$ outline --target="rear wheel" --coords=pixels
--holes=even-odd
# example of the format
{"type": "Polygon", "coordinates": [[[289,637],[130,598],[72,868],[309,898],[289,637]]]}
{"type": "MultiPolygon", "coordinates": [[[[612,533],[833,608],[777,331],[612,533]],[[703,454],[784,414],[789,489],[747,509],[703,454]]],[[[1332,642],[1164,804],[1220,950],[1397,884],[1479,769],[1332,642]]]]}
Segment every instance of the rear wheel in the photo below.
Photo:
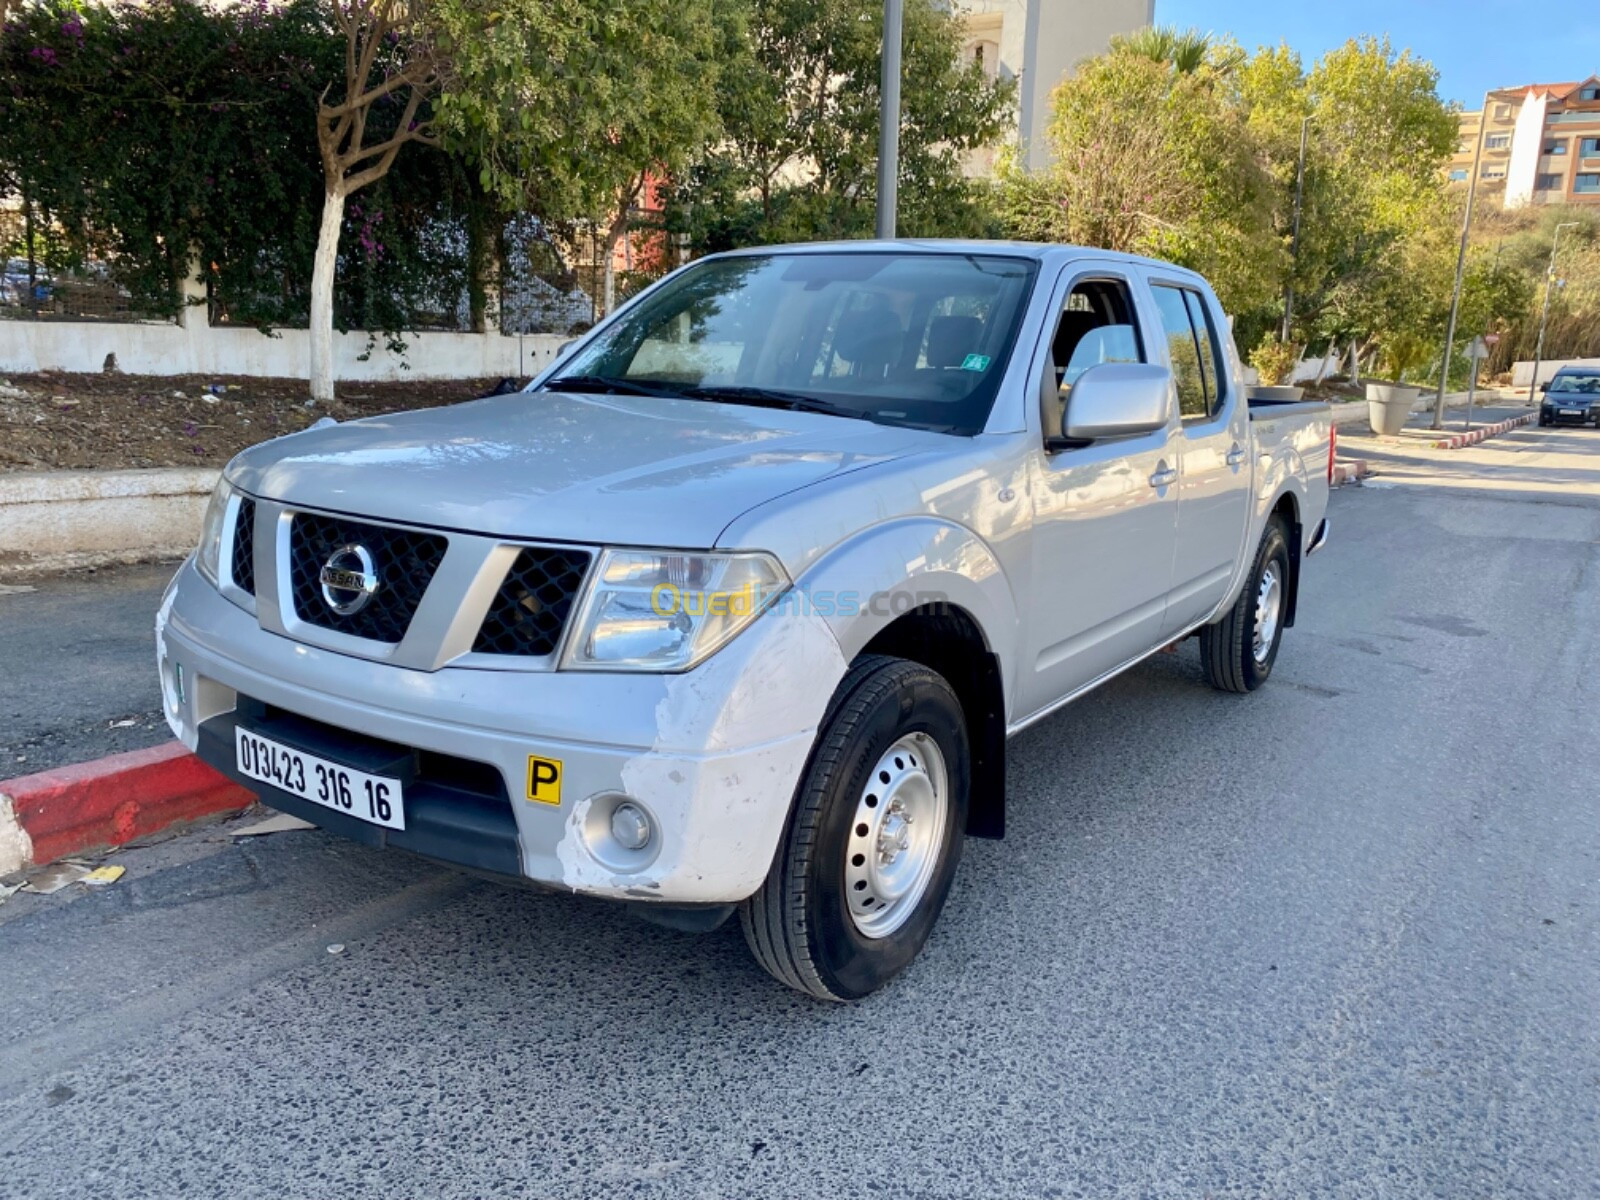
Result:
{"type": "Polygon", "coordinates": [[[746,940],[759,964],[781,982],[822,999],[854,1000],[881,988],[919,953],[944,905],[959,858],[967,815],[970,759],[962,708],[950,685],[932,669],[904,660],[873,656],[856,663],[835,694],[798,791],[785,836],[765,884],[739,909],[746,940]]]}
{"type": "Polygon", "coordinates": [[[1268,521],[1250,576],[1232,608],[1219,620],[1202,628],[1199,635],[1203,671],[1211,685],[1221,690],[1243,693],[1255,690],[1270,676],[1281,639],[1290,583],[1288,547],[1284,526],[1275,516],[1268,521]]]}

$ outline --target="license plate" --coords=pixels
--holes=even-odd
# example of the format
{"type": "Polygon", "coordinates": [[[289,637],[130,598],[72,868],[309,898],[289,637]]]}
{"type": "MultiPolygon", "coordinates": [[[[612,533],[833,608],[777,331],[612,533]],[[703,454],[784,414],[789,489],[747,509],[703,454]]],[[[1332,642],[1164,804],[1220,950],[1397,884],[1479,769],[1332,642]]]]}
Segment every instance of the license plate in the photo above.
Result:
{"type": "Polygon", "coordinates": [[[1582,415],[1581,410],[1564,408],[1559,410],[1559,415],[1566,415],[1577,416],[1582,415]]]}
{"type": "Polygon", "coordinates": [[[236,727],[237,766],[243,775],[272,785],[292,795],[367,822],[398,830],[405,829],[402,786],[396,779],[372,775],[284,745],[236,727]]]}

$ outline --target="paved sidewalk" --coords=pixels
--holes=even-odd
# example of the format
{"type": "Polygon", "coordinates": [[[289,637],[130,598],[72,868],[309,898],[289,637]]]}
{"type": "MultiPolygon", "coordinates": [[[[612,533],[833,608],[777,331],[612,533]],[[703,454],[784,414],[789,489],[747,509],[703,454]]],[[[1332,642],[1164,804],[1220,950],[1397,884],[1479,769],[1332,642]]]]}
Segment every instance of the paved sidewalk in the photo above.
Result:
{"type": "MultiPolygon", "coordinates": [[[[1573,506],[1600,507],[1600,430],[1575,427],[1542,428],[1532,424],[1516,428],[1476,445],[1454,449],[1435,449],[1432,444],[1441,437],[1424,418],[1393,439],[1340,433],[1340,455],[1366,460],[1376,478],[1364,485],[1371,487],[1423,486],[1573,506]]],[[[1527,408],[1486,410],[1487,421],[1526,414],[1527,408]]]]}

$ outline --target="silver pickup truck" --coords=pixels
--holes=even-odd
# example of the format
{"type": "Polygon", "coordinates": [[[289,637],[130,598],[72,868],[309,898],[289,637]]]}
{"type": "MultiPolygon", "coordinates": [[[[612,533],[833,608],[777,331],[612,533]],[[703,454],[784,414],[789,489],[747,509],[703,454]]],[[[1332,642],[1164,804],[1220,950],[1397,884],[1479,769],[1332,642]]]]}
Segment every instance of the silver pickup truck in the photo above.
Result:
{"type": "Polygon", "coordinates": [[[157,621],[159,668],[169,723],[186,744],[272,805],[348,837],[495,875],[613,899],[678,928],[712,928],[737,911],[756,960],[780,981],[824,999],[856,999],[878,989],[918,953],[945,903],[965,836],[1001,837],[1006,814],[1006,739],[1162,647],[1195,635],[1206,679],[1223,690],[1248,693],[1267,680],[1294,612],[1303,562],[1323,544],[1332,449],[1325,405],[1251,402],[1226,318],[1203,278],[1165,263],[1067,247],[942,241],[777,247],[705,258],[674,273],[614,313],[519,394],[309,430],[247,450],[227,467],[206,516],[202,543],[168,588],[157,621]]]}

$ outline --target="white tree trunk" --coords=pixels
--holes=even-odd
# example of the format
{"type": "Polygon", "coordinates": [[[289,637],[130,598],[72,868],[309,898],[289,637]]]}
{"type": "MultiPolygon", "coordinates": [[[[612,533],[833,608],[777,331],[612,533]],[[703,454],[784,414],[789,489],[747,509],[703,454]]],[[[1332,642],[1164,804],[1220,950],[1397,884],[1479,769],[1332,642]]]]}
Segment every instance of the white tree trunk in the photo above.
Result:
{"type": "Polygon", "coordinates": [[[608,316],[614,308],[615,292],[614,246],[609,246],[606,251],[603,280],[603,311],[608,316]]]}
{"type": "Polygon", "coordinates": [[[345,192],[329,190],[325,194],[318,239],[314,259],[310,303],[309,345],[310,349],[309,380],[311,399],[325,403],[334,399],[333,328],[333,299],[335,268],[345,200],[345,192]]]}

